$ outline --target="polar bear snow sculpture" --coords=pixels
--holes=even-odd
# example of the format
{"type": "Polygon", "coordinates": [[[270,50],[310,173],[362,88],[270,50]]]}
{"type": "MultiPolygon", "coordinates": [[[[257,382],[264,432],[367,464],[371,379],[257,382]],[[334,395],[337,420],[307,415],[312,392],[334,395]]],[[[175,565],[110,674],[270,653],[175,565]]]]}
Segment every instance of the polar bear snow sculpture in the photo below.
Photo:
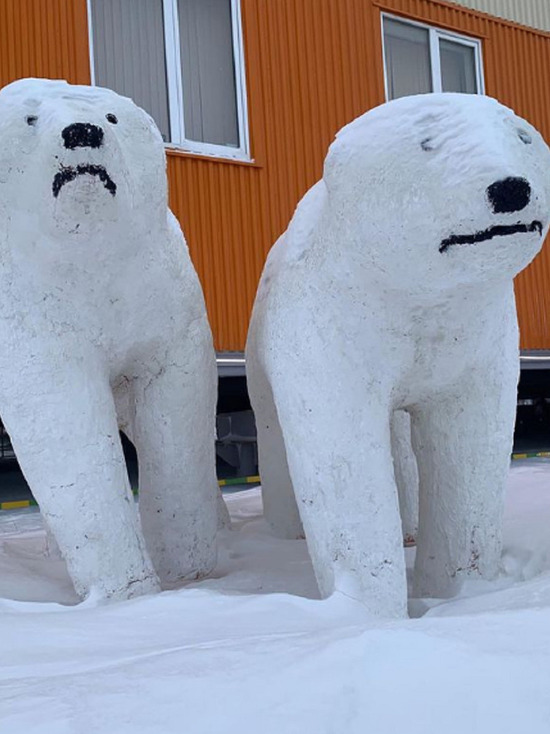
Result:
{"type": "Polygon", "coordinates": [[[202,293],[177,221],[168,209],[163,141],[151,118],[131,101],[105,89],[75,86],[59,81],[22,80],[0,91],[0,258],[1,306],[0,331],[0,411],[26,478],[57,541],[78,593],[123,598],[159,589],[159,581],[170,582],[207,573],[214,564],[217,505],[214,447],[216,384],[215,358],[202,293]],[[134,507],[119,438],[117,420],[136,445],[139,460],[141,524],[134,507]]]}
{"type": "Polygon", "coordinates": [[[512,443],[518,370],[518,338],[512,278],[541,250],[550,212],[550,151],[537,131],[507,108],[486,97],[446,94],[404,98],[372,110],[343,129],[329,150],[322,179],[302,199],[289,226],[269,255],[257,296],[247,346],[248,383],[257,422],[265,507],[269,521],[284,534],[296,534],[302,520],[321,593],[327,595],[336,590],[362,601],[373,614],[395,616],[406,614],[406,584],[401,529],[391,452],[390,417],[397,408],[410,412],[420,485],[420,513],[415,574],[416,594],[450,596],[465,574],[495,575],[499,562],[503,492],[512,443]],[[293,503],[292,484],[300,514],[293,503]]]}

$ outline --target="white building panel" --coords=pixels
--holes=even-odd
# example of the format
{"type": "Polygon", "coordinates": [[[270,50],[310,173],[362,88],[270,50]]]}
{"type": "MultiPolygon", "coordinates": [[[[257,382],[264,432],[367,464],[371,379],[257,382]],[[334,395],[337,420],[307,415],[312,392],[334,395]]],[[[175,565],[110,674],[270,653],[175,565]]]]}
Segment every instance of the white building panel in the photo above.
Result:
{"type": "Polygon", "coordinates": [[[475,9],[522,24],[550,32],[550,0],[453,0],[458,4],[475,9]]]}

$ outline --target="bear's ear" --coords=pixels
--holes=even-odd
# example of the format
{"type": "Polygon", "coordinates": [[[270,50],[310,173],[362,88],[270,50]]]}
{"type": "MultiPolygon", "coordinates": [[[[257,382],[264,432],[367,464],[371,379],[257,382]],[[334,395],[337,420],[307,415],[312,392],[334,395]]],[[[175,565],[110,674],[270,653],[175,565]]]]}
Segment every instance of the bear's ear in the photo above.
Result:
{"type": "Polygon", "coordinates": [[[356,156],[351,146],[347,143],[343,137],[337,137],[330,147],[324,163],[323,176],[329,194],[336,194],[338,190],[342,188],[342,184],[349,179],[356,156]]]}

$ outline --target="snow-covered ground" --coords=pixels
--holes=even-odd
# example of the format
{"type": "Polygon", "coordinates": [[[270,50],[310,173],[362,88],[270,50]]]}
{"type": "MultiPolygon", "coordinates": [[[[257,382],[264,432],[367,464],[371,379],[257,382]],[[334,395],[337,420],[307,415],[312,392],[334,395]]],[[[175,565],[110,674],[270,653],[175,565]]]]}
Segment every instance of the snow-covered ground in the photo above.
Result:
{"type": "MultiPolygon", "coordinates": [[[[236,529],[225,533],[218,567],[214,577],[186,588],[123,603],[97,606],[91,601],[72,607],[76,600],[62,562],[45,554],[46,539],[36,510],[0,514],[0,734],[234,734],[482,734],[550,734],[550,460],[515,462],[510,474],[502,577],[492,583],[470,582],[459,598],[441,603],[411,600],[411,620],[379,623],[366,618],[361,606],[340,595],[320,602],[304,541],[281,541],[271,537],[261,516],[260,492],[252,490],[226,497],[236,529]]],[[[415,550],[407,550],[409,567],[415,550]]]]}

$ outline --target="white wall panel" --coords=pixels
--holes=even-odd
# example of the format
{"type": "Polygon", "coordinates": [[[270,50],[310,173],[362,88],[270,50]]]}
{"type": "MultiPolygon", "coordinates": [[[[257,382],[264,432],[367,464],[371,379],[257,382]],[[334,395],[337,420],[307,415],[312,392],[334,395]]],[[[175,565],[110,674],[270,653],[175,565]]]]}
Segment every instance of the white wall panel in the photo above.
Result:
{"type": "Polygon", "coordinates": [[[550,32],[550,0],[451,0],[458,4],[485,12],[500,17],[529,26],[550,32]]]}

